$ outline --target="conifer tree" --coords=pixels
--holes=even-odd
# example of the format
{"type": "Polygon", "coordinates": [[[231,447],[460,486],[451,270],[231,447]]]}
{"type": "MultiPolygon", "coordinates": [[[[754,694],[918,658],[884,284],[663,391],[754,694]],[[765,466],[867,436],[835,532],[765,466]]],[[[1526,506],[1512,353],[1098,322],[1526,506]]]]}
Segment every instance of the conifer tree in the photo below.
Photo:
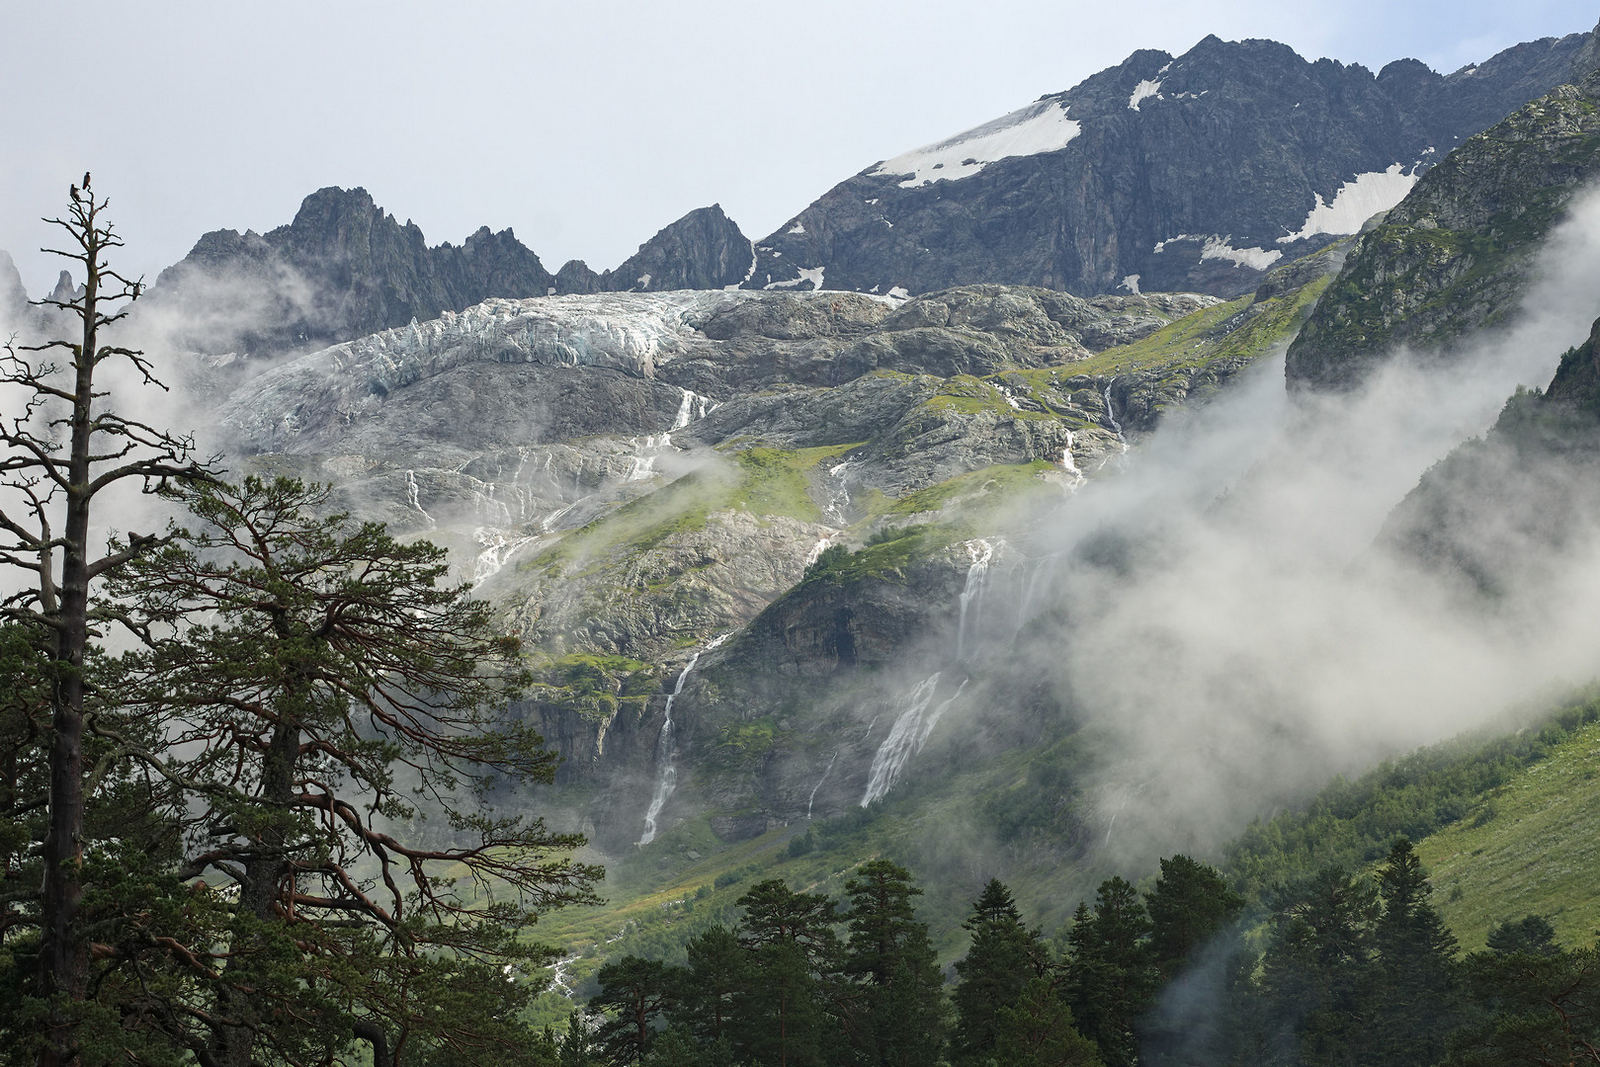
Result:
{"type": "Polygon", "coordinates": [[[1432,888],[1410,841],[1403,837],[1396,840],[1379,875],[1379,892],[1384,909],[1373,930],[1379,973],[1373,1034],[1380,1060],[1399,1067],[1436,1063],[1445,1050],[1445,1036],[1459,1021],[1460,1007],[1455,958],[1458,944],[1428,900],[1432,888]]]}
{"type": "Polygon", "coordinates": [[[844,917],[850,933],[844,959],[845,974],[857,985],[857,1005],[851,1036],[861,1062],[886,1067],[913,1067],[934,1062],[943,1047],[945,1030],[942,979],[926,925],[916,919],[911,899],[922,892],[912,884],[910,872],[884,859],[864,863],[845,887],[851,903],[844,917]]]}
{"type": "Polygon", "coordinates": [[[502,721],[499,711],[523,678],[516,643],[495,632],[488,607],[448,581],[444,551],[426,542],[398,543],[379,525],[327,514],[327,490],[294,481],[247,479],[238,487],[210,483],[184,495],[197,524],[131,563],[112,585],[120,600],[168,626],[169,633],[119,661],[118,693],[138,721],[159,723],[165,746],[155,751],[109,726],[95,730],[162,785],[186,850],[174,877],[185,886],[185,905],[109,957],[142,988],[165,987],[186,1009],[152,1013],[143,1022],[216,1067],[241,1067],[264,1058],[300,1061],[336,1055],[353,1040],[365,1044],[378,1067],[428,1050],[456,1062],[505,1061],[528,1045],[515,1017],[530,988],[505,976],[549,956],[516,936],[541,910],[590,899],[597,870],[569,861],[581,838],[549,831],[539,819],[494,816],[487,803],[503,781],[550,780],[556,760],[535,734],[502,721]]]}
{"type": "Polygon", "coordinates": [[[828,1028],[828,1006],[837,1003],[841,959],[836,927],[840,921],[835,904],[823,895],[792,892],[781,880],[767,880],[754,886],[736,902],[745,911],[737,936],[749,952],[749,984],[738,1004],[738,1018],[733,1037],[734,1047],[754,1062],[782,1067],[823,1067],[836,1061],[839,1035],[828,1028]]]}
{"type": "Polygon", "coordinates": [[[1069,935],[1070,955],[1065,963],[1068,979],[1068,1002],[1081,1033],[1097,1042],[1102,1059],[1112,1067],[1128,1067],[1137,1061],[1136,1024],[1151,1004],[1157,985],[1157,974],[1147,943],[1151,922],[1134,887],[1119,876],[1101,883],[1092,913],[1080,904],[1069,935]]]}
{"type": "Polygon", "coordinates": [[[962,923],[972,939],[966,956],[955,964],[957,979],[952,994],[957,1018],[951,1040],[952,1058],[956,1064],[982,1064],[996,1053],[1000,1011],[1018,1002],[1029,982],[1048,974],[1050,963],[1047,950],[1038,934],[1024,925],[1009,889],[997,879],[990,879],[974,904],[972,914],[962,923]]]}

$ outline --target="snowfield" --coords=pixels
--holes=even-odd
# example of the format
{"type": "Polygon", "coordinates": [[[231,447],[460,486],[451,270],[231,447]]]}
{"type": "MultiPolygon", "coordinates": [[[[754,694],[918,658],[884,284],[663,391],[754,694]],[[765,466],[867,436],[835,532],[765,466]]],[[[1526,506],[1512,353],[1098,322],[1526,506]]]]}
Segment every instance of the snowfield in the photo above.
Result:
{"type": "Polygon", "coordinates": [[[899,184],[904,188],[913,188],[940,180],[960,180],[975,175],[988,165],[1001,159],[1050,153],[1062,149],[1081,132],[1081,124],[1067,117],[1067,109],[1057,101],[1041,101],[936,144],[917,149],[881,163],[867,173],[874,176],[906,176],[899,184]]]}

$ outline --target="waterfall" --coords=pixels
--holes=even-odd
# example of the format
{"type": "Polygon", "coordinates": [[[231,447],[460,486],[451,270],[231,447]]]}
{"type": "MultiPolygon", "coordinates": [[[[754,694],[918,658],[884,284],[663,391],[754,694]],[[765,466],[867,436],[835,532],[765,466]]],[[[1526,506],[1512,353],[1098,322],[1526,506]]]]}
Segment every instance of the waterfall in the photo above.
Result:
{"type": "Polygon", "coordinates": [[[985,539],[976,539],[964,543],[971,561],[963,590],[960,596],[960,609],[956,657],[958,661],[964,656],[965,642],[969,605],[976,601],[980,603],[987,579],[988,566],[993,554],[993,546],[985,539]]]}
{"type": "Polygon", "coordinates": [[[672,446],[670,432],[657,435],[646,435],[641,443],[640,438],[630,438],[630,443],[636,452],[632,459],[630,469],[627,476],[628,481],[646,480],[656,473],[654,468],[657,457],[672,446]]]}
{"type": "Polygon", "coordinates": [[[502,569],[516,550],[535,538],[529,537],[508,537],[503,530],[481,527],[474,530],[474,538],[480,547],[474,562],[473,573],[469,583],[474,588],[502,569]]]}
{"type": "Polygon", "coordinates": [[[822,775],[812,789],[808,798],[808,804],[806,816],[807,820],[811,820],[815,796],[827,779],[833,768],[838,756],[837,748],[833,753],[822,775]]]}
{"type": "Polygon", "coordinates": [[[806,568],[810,568],[821,556],[824,551],[832,544],[832,537],[823,537],[817,542],[809,552],[804,565],[806,568]]]}
{"type": "Polygon", "coordinates": [[[693,392],[685,388],[678,411],[669,432],[684,428],[693,420],[706,417],[712,406],[708,398],[693,392]]]}
{"type": "Polygon", "coordinates": [[[1075,444],[1075,436],[1069,429],[1066,433],[1066,446],[1063,450],[1061,463],[1063,468],[1072,478],[1067,487],[1069,492],[1073,492],[1085,483],[1086,477],[1076,464],[1072,451],[1075,444]]]}
{"type": "Polygon", "coordinates": [[[658,816],[675,788],[676,772],[674,760],[672,711],[675,700],[682,692],[688,677],[703,654],[717,648],[733,635],[729,632],[716,637],[703,648],[694,653],[678,677],[665,705],[663,726],[656,745],[655,759],[658,766],[657,783],[644,817],[645,828],[636,846],[648,845],[656,837],[658,816]]]}
{"type": "Polygon", "coordinates": [[[889,735],[875,754],[869,775],[869,783],[859,806],[866,807],[886,794],[892,787],[911,757],[920,751],[945,710],[959,697],[967,683],[965,679],[950,698],[928,712],[941,675],[937,672],[913,688],[901,701],[903,709],[891,727],[889,735]]]}
{"type": "Polygon", "coordinates": [[[829,479],[834,485],[829,491],[828,501],[824,508],[825,517],[837,527],[842,528],[849,524],[848,513],[851,501],[848,485],[848,472],[852,461],[846,460],[829,468],[829,479]]]}
{"type": "Polygon", "coordinates": [[[1114,375],[1108,381],[1103,391],[1103,397],[1105,408],[1105,420],[1108,426],[1114,431],[1124,453],[1128,451],[1128,445],[1121,423],[1116,419],[1112,396],[1112,387],[1118,376],[1114,375]]]}
{"type": "Polygon", "coordinates": [[[406,473],[408,502],[410,506],[424,517],[433,527],[438,525],[429,513],[424,510],[420,503],[420,495],[419,486],[413,469],[407,469],[406,473]]]}

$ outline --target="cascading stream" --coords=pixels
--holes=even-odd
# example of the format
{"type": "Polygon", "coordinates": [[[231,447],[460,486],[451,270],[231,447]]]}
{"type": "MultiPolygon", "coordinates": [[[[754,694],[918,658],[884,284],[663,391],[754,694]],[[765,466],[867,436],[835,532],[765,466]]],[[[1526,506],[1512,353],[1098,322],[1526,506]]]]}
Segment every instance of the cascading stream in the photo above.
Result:
{"type": "Polygon", "coordinates": [[[888,736],[875,755],[869,775],[869,783],[859,806],[866,807],[888,793],[909,761],[924,745],[943,714],[961,694],[968,682],[964,679],[955,694],[929,712],[941,675],[937,672],[916,686],[902,701],[904,709],[896,719],[888,736]]]}
{"type": "Polygon", "coordinates": [[[673,743],[673,723],[672,714],[674,703],[683,690],[687,679],[703,654],[717,648],[733,635],[729,632],[716,637],[703,648],[694,653],[678,677],[665,705],[663,727],[657,743],[655,757],[658,768],[657,783],[644,817],[644,830],[636,846],[648,845],[657,834],[659,815],[673,792],[676,784],[675,751],[673,743]]]}
{"type": "Polygon", "coordinates": [[[829,776],[838,758],[839,750],[835,749],[822,775],[812,789],[809,796],[806,816],[807,820],[811,820],[815,798],[818,792],[829,776]]]}
{"type": "Polygon", "coordinates": [[[964,658],[969,609],[975,603],[981,605],[982,596],[987,583],[988,567],[993,555],[993,545],[985,539],[976,539],[964,543],[971,562],[968,569],[964,586],[959,598],[960,604],[956,657],[958,661],[964,658]]]}

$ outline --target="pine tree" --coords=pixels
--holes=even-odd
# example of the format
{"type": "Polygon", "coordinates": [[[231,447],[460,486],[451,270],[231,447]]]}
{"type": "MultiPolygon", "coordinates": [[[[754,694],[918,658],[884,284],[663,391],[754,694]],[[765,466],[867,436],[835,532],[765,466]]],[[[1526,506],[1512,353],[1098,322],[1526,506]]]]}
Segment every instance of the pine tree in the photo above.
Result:
{"type": "Polygon", "coordinates": [[[710,928],[690,940],[685,947],[689,966],[681,973],[682,985],[670,1014],[703,1044],[710,1045],[727,1037],[734,1022],[740,996],[749,984],[749,954],[732,930],[719,926],[710,928]]]}
{"type": "Polygon", "coordinates": [[[1373,931],[1379,972],[1373,1033],[1380,1061],[1400,1067],[1435,1063],[1444,1052],[1446,1035],[1459,1020],[1460,1004],[1455,958],[1458,944],[1428,900],[1432,888],[1410,842],[1403,837],[1396,840],[1379,875],[1379,892],[1384,910],[1373,931]]]}
{"type": "Polygon", "coordinates": [[[1151,1005],[1157,986],[1157,973],[1147,943],[1151,923],[1134,887],[1124,879],[1116,876],[1100,884],[1093,912],[1080,904],[1069,935],[1070,955],[1066,962],[1069,1006],[1081,1032],[1096,1042],[1103,1060],[1112,1067],[1128,1067],[1137,1061],[1136,1024],[1151,1005]]]}
{"type": "Polygon", "coordinates": [[[833,902],[823,895],[792,892],[781,880],[768,880],[754,886],[736,902],[746,911],[738,929],[739,940],[749,951],[749,984],[738,1002],[736,1024],[732,1033],[734,1047],[754,1062],[782,1067],[822,1067],[834,1061],[839,1035],[828,1028],[829,1007],[836,1003],[840,973],[840,949],[836,928],[841,919],[833,902]]]}
{"type": "Polygon", "coordinates": [[[1009,889],[997,879],[990,880],[974,903],[972,914],[962,924],[972,937],[967,955],[954,965],[958,977],[952,995],[957,1018],[951,1040],[952,1058],[956,1064],[982,1064],[996,1053],[1000,1011],[1017,1003],[1030,981],[1048,974],[1050,964],[1048,953],[1039,935],[1024,925],[1009,889]]]}
{"type": "Polygon", "coordinates": [[[151,1014],[146,1024],[220,1067],[240,1067],[262,1058],[318,1060],[360,1040],[380,1067],[431,1048],[456,1062],[505,1061],[527,1044],[516,1013],[531,987],[506,980],[503,970],[542,961],[549,953],[516,937],[542,910],[592,898],[594,870],[566,858],[581,838],[551,832],[538,820],[496,817],[485,805],[501,781],[550,780],[556,760],[536,735],[501,722],[497,712],[522,678],[516,643],[494,632],[488,607],[448,583],[444,551],[426,542],[398,543],[380,526],[326,514],[327,491],[290,480],[247,479],[240,487],[209,484],[186,495],[198,524],[132,563],[112,586],[123,602],[170,626],[171,634],[120,660],[119,694],[141,721],[159,723],[167,747],[148,750],[133,737],[102,730],[127,759],[167,786],[169,809],[188,847],[177,877],[190,888],[177,920],[115,957],[118,968],[146,985],[164,983],[200,1010],[151,1014]]]}
{"type": "Polygon", "coordinates": [[[1144,902],[1152,925],[1149,944],[1152,960],[1164,982],[1175,978],[1195,952],[1231,923],[1244,906],[1244,899],[1231,890],[1217,870],[1181,854],[1160,860],[1161,874],[1144,902]]]}
{"type": "Polygon", "coordinates": [[[888,1067],[914,1067],[935,1062],[943,1046],[945,1029],[942,978],[926,926],[916,919],[911,900],[922,891],[912,885],[910,871],[882,859],[863,864],[845,887],[851,903],[844,917],[850,934],[844,958],[844,973],[858,986],[859,1009],[850,1032],[861,1062],[888,1067]]]}
{"type": "Polygon", "coordinates": [[[1373,959],[1373,925],[1378,909],[1375,889],[1368,879],[1353,878],[1342,869],[1330,866],[1287,895],[1277,910],[1269,945],[1263,958],[1261,1010],[1266,1032],[1260,1037],[1264,1047],[1274,1055],[1273,1063],[1338,1064],[1361,1061],[1370,1038],[1370,1018],[1377,975],[1373,959]]]}
{"type": "Polygon", "coordinates": [[[596,976],[601,991],[590,1001],[590,1009],[610,1013],[594,1034],[603,1062],[615,1066],[640,1063],[650,1050],[656,1026],[674,1006],[678,992],[684,983],[680,970],[658,961],[629,956],[603,965],[596,976]]]}
{"type": "Polygon", "coordinates": [[[1070,1009],[1049,980],[1041,977],[1029,979],[1018,998],[1000,1009],[996,1017],[997,1040],[991,1062],[1011,1067],[1104,1067],[1096,1044],[1076,1030],[1070,1009]]]}

